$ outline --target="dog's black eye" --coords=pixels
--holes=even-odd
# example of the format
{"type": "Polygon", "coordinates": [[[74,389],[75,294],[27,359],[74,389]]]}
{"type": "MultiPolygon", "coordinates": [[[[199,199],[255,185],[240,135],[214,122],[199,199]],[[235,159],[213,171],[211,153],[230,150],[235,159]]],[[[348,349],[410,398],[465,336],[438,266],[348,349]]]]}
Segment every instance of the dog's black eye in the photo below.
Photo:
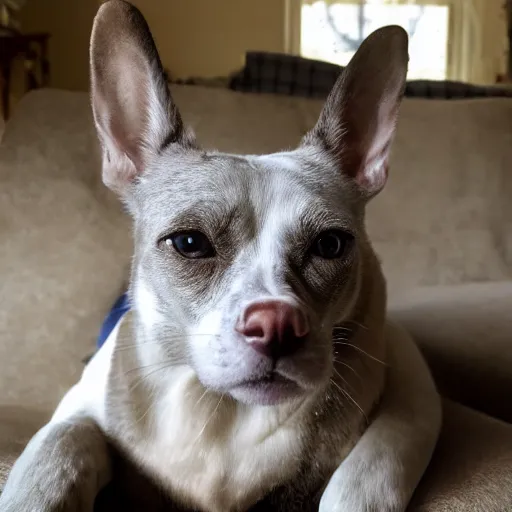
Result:
{"type": "Polygon", "coordinates": [[[191,231],[189,232],[184,232],[172,235],[165,239],[165,243],[168,245],[172,245],[178,253],[187,258],[195,259],[202,258],[206,258],[214,256],[215,252],[213,247],[206,235],[198,231],[191,231]]]}
{"type": "Polygon", "coordinates": [[[353,241],[353,236],[350,234],[342,231],[330,230],[322,233],[318,236],[312,246],[311,251],[314,255],[318,256],[324,259],[334,259],[342,257],[353,241]]]}

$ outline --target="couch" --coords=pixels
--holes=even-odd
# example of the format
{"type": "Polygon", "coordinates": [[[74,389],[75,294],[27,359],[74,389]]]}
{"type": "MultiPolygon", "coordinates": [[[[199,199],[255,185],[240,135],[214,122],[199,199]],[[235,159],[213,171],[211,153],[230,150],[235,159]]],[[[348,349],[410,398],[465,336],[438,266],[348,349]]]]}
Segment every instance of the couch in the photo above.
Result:
{"type": "MultiPolygon", "coordinates": [[[[512,99],[490,98],[458,101],[404,99],[392,157],[390,179],[384,191],[368,206],[367,227],[388,279],[390,315],[402,323],[414,335],[427,358],[444,399],[444,426],[436,453],[412,503],[411,511],[445,512],[449,511],[512,512],[512,277],[512,99]]],[[[98,149],[87,94],[42,89],[26,95],[7,124],[0,148],[0,481],[30,435],[46,419],[68,388],[80,377],[84,358],[94,351],[96,334],[106,313],[126,284],[130,263],[131,241],[130,223],[117,200],[101,183],[98,149]]],[[[193,126],[203,146],[241,153],[269,152],[293,146],[314,123],[323,103],[318,100],[234,92],[225,89],[175,85],[172,92],[186,121],[193,126]]]]}

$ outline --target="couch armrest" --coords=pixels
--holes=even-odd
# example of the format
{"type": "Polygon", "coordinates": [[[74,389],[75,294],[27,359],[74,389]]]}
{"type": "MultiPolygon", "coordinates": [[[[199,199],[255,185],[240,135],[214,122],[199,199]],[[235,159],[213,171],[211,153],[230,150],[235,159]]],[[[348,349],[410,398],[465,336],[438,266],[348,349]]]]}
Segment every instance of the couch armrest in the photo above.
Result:
{"type": "Polygon", "coordinates": [[[512,510],[512,425],[501,421],[455,403],[445,400],[443,406],[443,425],[438,443],[430,464],[417,490],[407,512],[503,512],[512,510]]]}
{"type": "Polygon", "coordinates": [[[512,423],[512,317],[512,282],[468,284],[445,287],[419,288],[398,299],[390,301],[390,316],[401,324],[413,335],[426,357],[442,394],[456,401],[512,423]]]}

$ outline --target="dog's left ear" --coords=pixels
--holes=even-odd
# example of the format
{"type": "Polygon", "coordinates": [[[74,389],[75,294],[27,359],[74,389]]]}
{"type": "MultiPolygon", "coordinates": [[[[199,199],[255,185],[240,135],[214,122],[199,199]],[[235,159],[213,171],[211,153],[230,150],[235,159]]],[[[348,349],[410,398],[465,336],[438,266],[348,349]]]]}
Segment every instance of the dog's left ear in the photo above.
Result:
{"type": "Polygon", "coordinates": [[[316,126],[304,139],[303,145],[313,145],[326,151],[334,158],[342,174],[354,181],[364,197],[370,198],[380,191],[386,182],[388,171],[390,147],[394,136],[399,107],[404,92],[408,62],[408,35],[400,26],[388,26],[375,31],[365,40],[338,79],[327,100],[316,126]]]}
{"type": "Polygon", "coordinates": [[[94,119],[103,150],[103,180],[110,188],[123,195],[136,178],[144,173],[149,160],[166,146],[174,144],[180,147],[191,147],[195,145],[193,135],[184,128],[181,117],[171,97],[163,68],[149,28],[140,11],[130,4],[120,0],[111,0],[102,4],[94,20],[90,49],[91,95],[94,119]]]}

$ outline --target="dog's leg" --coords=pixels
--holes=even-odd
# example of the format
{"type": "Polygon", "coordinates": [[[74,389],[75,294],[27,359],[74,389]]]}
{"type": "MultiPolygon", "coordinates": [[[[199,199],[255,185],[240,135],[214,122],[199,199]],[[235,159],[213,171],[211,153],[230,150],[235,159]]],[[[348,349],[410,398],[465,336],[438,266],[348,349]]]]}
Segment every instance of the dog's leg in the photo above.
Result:
{"type": "Polygon", "coordinates": [[[440,399],[427,366],[414,342],[404,330],[393,324],[387,327],[386,337],[389,345],[388,370],[386,389],[375,418],[352,451],[335,472],[325,490],[320,503],[320,512],[404,512],[429,462],[438,438],[441,422],[441,408],[440,399]]]}
{"type": "Polygon", "coordinates": [[[110,479],[110,457],[106,439],[94,420],[82,415],[76,415],[66,420],[52,420],[35,435],[13,467],[0,498],[0,512],[89,512],[93,510],[95,497],[99,491],[110,479]]]}

